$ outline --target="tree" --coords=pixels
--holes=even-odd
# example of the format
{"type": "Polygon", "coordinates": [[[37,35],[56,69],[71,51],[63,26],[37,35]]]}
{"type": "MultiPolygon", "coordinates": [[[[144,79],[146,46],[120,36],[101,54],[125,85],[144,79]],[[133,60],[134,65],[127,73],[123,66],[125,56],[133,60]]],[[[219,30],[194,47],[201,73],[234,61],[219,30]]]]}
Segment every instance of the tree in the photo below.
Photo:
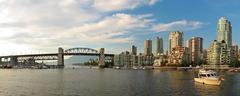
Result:
{"type": "Polygon", "coordinates": [[[184,59],[183,58],[181,66],[184,67],[188,67],[189,63],[188,65],[188,62],[184,59]]]}
{"type": "Polygon", "coordinates": [[[239,61],[237,59],[233,59],[232,61],[231,59],[230,66],[231,67],[239,67],[239,61]]]}

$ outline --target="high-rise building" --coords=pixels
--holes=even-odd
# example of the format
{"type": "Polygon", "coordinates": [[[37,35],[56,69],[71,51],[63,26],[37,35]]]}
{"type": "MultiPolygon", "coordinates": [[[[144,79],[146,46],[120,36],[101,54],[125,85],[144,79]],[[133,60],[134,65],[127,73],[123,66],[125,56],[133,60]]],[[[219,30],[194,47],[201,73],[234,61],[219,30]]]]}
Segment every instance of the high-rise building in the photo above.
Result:
{"type": "Polygon", "coordinates": [[[119,54],[115,54],[114,57],[114,65],[117,66],[129,68],[131,68],[135,66],[152,66],[154,63],[154,58],[155,60],[154,56],[145,56],[140,53],[139,55],[134,55],[129,53],[131,52],[126,51],[124,52],[123,52],[119,54]]]}
{"type": "Polygon", "coordinates": [[[207,58],[208,60],[207,55],[208,57],[207,53],[207,49],[203,49],[203,55],[202,53],[203,60],[203,64],[207,64],[207,58]]]}
{"type": "Polygon", "coordinates": [[[181,66],[188,66],[189,62],[189,48],[180,46],[177,46],[173,48],[171,54],[170,53],[168,60],[169,58],[168,63],[167,65],[171,65],[170,66],[172,65],[177,66],[183,65],[181,66]]]}
{"type": "Polygon", "coordinates": [[[133,55],[137,55],[137,47],[133,45],[132,44],[131,51],[132,56],[133,55]]]}
{"type": "MultiPolygon", "coordinates": [[[[232,64],[230,63],[235,60],[232,59],[234,58],[233,54],[234,50],[233,51],[234,47],[232,47],[232,27],[230,21],[228,21],[226,17],[222,17],[218,20],[217,33],[217,40],[216,40],[212,43],[208,49],[207,55],[208,59],[207,57],[208,64],[217,65],[227,65],[232,64]]],[[[235,50],[237,50],[236,48],[235,50]]]]}
{"type": "Polygon", "coordinates": [[[212,65],[216,65],[220,63],[220,59],[221,45],[218,41],[217,43],[217,40],[214,40],[214,41],[210,46],[207,51],[207,63],[212,65]]]}
{"type": "Polygon", "coordinates": [[[238,49],[238,59],[240,62],[240,49],[238,49]]]}
{"type": "Polygon", "coordinates": [[[239,55],[238,57],[239,53],[238,45],[232,45],[231,55],[233,55],[231,57],[232,61],[231,59],[232,63],[238,63],[238,59],[239,55]]]}
{"type": "Polygon", "coordinates": [[[163,39],[159,37],[157,37],[156,40],[156,55],[158,55],[163,54],[164,50],[163,52],[163,39]]]}
{"type": "Polygon", "coordinates": [[[152,54],[152,40],[148,40],[150,39],[144,41],[144,55],[147,56],[151,56],[152,54]]]}
{"type": "Polygon", "coordinates": [[[231,56],[232,51],[231,48],[227,48],[227,43],[223,42],[217,42],[217,40],[214,40],[214,41],[210,46],[208,49],[207,55],[208,57],[208,64],[217,65],[226,65],[230,64],[232,59],[232,54],[231,56]]]}
{"type": "Polygon", "coordinates": [[[230,48],[232,45],[232,29],[231,22],[226,19],[228,18],[224,17],[222,17],[218,20],[217,33],[217,41],[219,42],[223,42],[223,41],[227,44],[227,48],[230,48]]]}
{"type": "Polygon", "coordinates": [[[168,50],[170,51],[167,51],[171,54],[172,49],[177,46],[183,46],[183,32],[177,31],[173,32],[171,32],[169,36],[169,49],[168,50]]]}
{"type": "Polygon", "coordinates": [[[188,45],[190,53],[190,63],[193,64],[198,64],[202,63],[203,55],[203,38],[199,37],[193,37],[189,40],[188,41],[188,45]]]}

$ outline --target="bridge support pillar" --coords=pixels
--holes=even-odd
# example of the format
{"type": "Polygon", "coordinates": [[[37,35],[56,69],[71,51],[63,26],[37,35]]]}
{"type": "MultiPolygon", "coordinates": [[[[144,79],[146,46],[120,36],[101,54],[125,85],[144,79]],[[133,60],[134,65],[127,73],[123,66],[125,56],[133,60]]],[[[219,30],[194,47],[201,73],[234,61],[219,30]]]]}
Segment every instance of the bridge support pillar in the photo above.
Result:
{"type": "Polygon", "coordinates": [[[99,53],[100,53],[99,58],[99,66],[100,68],[104,68],[105,64],[105,59],[104,52],[104,48],[100,48],[99,53]]]}
{"type": "Polygon", "coordinates": [[[17,57],[11,57],[10,60],[10,66],[16,65],[18,62],[17,57]]]}
{"type": "Polygon", "coordinates": [[[0,58],[0,66],[2,63],[2,59],[4,58],[0,58]]]}
{"type": "Polygon", "coordinates": [[[60,47],[59,49],[58,47],[58,66],[60,67],[64,67],[64,49],[60,47]]]}

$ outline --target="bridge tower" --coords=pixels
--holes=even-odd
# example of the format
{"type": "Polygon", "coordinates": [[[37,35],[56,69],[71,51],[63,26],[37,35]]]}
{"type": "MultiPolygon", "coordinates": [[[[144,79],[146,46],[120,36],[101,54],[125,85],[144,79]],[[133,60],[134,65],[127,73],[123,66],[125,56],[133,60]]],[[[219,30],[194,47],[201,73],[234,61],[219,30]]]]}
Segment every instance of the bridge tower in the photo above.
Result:
{"type": "Polygon", "coordinates": [[[105,66],[105,59],[104,52],[104,48],[100,48],[99,53],[99,67],[102,68],[105,66]]]}
{"type": "Polygon", "coordinates": [[[64,67],[64,49],[60,47],[58,49],[58,66],[60,67],[64,67]]]}

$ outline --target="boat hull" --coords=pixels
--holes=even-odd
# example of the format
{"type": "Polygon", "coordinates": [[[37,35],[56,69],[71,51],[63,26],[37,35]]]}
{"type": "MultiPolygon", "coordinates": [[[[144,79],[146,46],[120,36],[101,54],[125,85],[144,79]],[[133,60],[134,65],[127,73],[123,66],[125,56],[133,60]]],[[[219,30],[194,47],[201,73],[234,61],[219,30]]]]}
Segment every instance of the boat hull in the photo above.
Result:
{"type": "Polygon", "coordinates": [[[194,81],[199,83],[213,85],[220,85],[221,84],[221,80],[214,80],[201,78],[194,78],[194,81]]]}

